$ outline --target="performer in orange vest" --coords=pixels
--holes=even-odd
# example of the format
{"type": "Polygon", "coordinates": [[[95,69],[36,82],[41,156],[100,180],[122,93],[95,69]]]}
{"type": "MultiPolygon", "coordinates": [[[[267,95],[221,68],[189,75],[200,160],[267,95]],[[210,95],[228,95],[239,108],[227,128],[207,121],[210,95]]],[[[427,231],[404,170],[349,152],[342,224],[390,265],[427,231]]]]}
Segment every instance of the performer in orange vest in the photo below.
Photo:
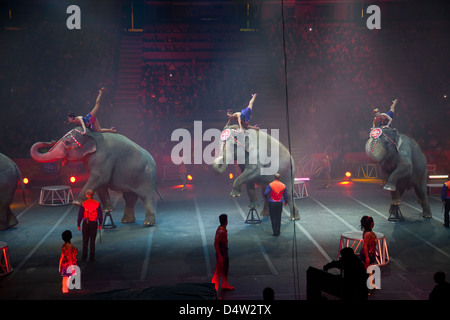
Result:
{"type": "Polygon", "coordinates": [[[80,231],[80,227],[81,221],[83,221],[82,232],[83,243],[82,262],[86,262],[88,250],[88,246],[90,243],[89,250],[89,256],[91,262],[95,261],[95,242],[97,233],[97,229],[101,231],[103,219],[102,215],[102,211],[100,203],[93,198],[94,192],[91,190],[87,190],[86,193],[87,200],[84,201],[80,207],[78,216],[77,227],[78,231],[80,231]]]}
{"type": "Polygon", "coordinates": [[[266,189],[264,193],[265,198],[268,198],[269,204],[269,209],[273,232],[273,236],[280,236],[281,216],[283,205],[288,205],[288,194],[285,186],[280,180],[280,175],[278,172],[274,177],[274,181],[269,184],[266,189]]]}
{"type": "MultiPolygon", "coordinates": [[[[444,214],[444,227],[448,228],[449,226],[449,221],[450,201],[450,181],[447,181],[445,184],[444,182],[441,193],[441,198],[442,202],[445,207],[444,214]]],[[[448,177],[450,180],[450,173],[448,177]]]]}

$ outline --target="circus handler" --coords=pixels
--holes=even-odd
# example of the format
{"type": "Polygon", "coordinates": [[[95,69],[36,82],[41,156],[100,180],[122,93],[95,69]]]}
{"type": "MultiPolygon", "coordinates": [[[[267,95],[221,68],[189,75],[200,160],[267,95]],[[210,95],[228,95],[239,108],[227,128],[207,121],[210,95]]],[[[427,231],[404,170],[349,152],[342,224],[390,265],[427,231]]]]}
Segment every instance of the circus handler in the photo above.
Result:
{"type": "Polygon", "coordinates": [[[97,118],[97,116],[102,98],[106,92],[106,88],[101,88],[95,104],[94,108],[84,117],[80,116],[76,116],[73,112],[69,112],[67,116],[68,121],[77,125],[81,125],[83,129],[83,134],[85,134],[88,127],[89,128],[95,131],[104,133],[105,132],[110,132],[115,133],[117,132],[114,127],[109,129],[101,128],[100,124],[97,118]]]}
{"type": "Polygon", "coordinates": [[[274,180],[267,186],[264,192],[264,197],[268,199],[269,210],[270,214],[271,222],[272,226],[273,236],[277,237],[280,236],[281,221],[281,217],[283,208],[283,201],[285,206],[288,205],[289,198],[287,192],[286,187],[280,180],[281,177],[279,173],[274,174],[274,180]]]}
{"type": "Polygon", "coordinates": [[[379,122],[381,128],[391,127],[395,112],[395,107],[398,101],[398,99],[394,99],[390,108],[390,110],[385,113],[381,113],[379,109],[377,108],[374,109],[373,112],[375,116],[373,122],[372,128],[374,128],[375,127],[377,122],[379,122]]]}
{"type": "Polygon", "coordinates": [[[253,126],[249,125],[249,121],[251,117],[254,102],[257,95],[256,93],[252,94],[252,98],[249,102],[248,106],[239,112],[237,112],[233,113],[231,109],[227,109],[228,122],[226,123],[226,127],[230,125],[230,124],[233,120],[237,122],[241,131],[243,131],[243,127],[245,130],[250,129],[254,129],[259,130],[259,126],[253,126]]]}
{"type": "Polygon", "coordinates": [[[77,224],[77,228],[80,232],[80,227],[81,221],[83,221],[82,230],[83,245],[82,258],[82,262],[86,262],[88,250],[88,244],[89,246],[89,256],[91,262],[95,261],[95,241],[97,233],[97,229],[101,231],[103,219],[101,206],[99,202],[93,199],[94,192],[91,190],[87,190],[86,193],[87,200],[84,201],[80,207],[78,217],[77,224]]]}

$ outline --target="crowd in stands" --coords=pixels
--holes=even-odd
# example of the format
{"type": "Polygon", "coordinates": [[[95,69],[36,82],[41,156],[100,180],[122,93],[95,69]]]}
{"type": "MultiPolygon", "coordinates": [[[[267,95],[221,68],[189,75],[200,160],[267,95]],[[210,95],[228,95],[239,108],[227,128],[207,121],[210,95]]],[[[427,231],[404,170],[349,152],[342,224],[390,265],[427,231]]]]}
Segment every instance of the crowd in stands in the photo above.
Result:
{"type": "MultiPolygon", "coordinates": [[[[450,85],[448,76],[450,47],[445,38],[449,25],[428,24],[423,26],[400,23],[376,31],[349,23],[330,22],[320,17],[306,19],[286,21],[283,42],[281,21],[274,21],[261,28],[260,38],[267,42],[267,51],[271,63],[265,67],[274,69],[278,76],[273,82],[284,83],[284,57],[286,63],[291,121],[301,133],[302,139],[295,139],[293,145],[312,152],[323,152],[326,146],[338,152],[361,152],[371,127],[374,107],[387,111],[393,99],[399,99],[393,126],[416,139],[424,150],[450,150],[450,143],[444,131],[450,105],[445,95],[450,85]]],[[[0,139],[2,143],[0,151],[12,157],[28,157],[28,149],[34,142],[55,139],[71,127],[64,121],[68,110],[82,115],[93,106],[99,87],[115,86],[120,34],[114,29],[73,33],[44,24],[32,30],[22,31],[10,31],[1,35],[10,45],[1,51],[0,93],[3,101],[0,139]],[[36,48],[44,49],[37,54],[36,48]]],[[[181,61],[149,61],[144,64],[138,99],[141,107],[137,116],[139,126],[160,129],[174,120],[191,120],[223,117],[227,108],[242,108],[242,97],[247,97],[252,90],[253,78],[247,67],[247,59],[225,61],[213,60],[207,61],[194,59],[181,61]]],[[[169,30],[154,25],[155,30],[147,30],[153,38],[157,32],[186,34],[185,26],[171,26],[169,30]]],[[[186,37],[186,47],[178,42],[176,50],[190,50],[190,39],[186,37]]],[[[153,139],[164,148],[169,140],[153,139]]],[[[170,50],[173,40],[169,35],[165,49],[170,50]]],[[[156,40],[164,42],[164,37],[159,34],[156,40]]]]}
{"type": "MultiPolygon", "coordinates": [[[[283,44],[282,31],[283,26],[281,21],[271,23],[265,30],[271,47],[271,57],[277,61],[284,61],[284,49],[286,53],[287,75],[290,90],[289,101],[294,117],[293,122],[302,123],[305,144],[301,146],[313,152],[323,152],[327,146],[338,152],[362,151],[373,120],[372,108],[377,107],[383,112],[387,111],[395,98],[399,99],[393,126],[416,139],[424,150],[449,149],[450,144],[442,129],[450,113],[450,105],[445,95],[450,88],[449,78],[444,75],[450,66],[447,57],[450,52],[450,45],[444,40],[449,31],[449,25],[427,23],[423,25],[404,23],[388,26],[381,30],[372,30],[349,23],[326,23],[323,18],[316,18],[285,23],[285,48],[283,44]]],[[[280,81],[284,76],[283,63],[278,63],[280,81]]]]}
{"type": "Polygon", "coordinates": [[[248,75],[238,62],[227,63],[210,61],[206,62],[199,62],[195,61],[174,63],[155,62],[145,64],[138,99],[142,107],[142,112],[147,113],[151,119],[158,118],[164,121],[176,119],[184,119],[189,120],[210,118],[221,112],[225,120],[225,109],[240,105],[239,97],[247,96],[249,91],[245,84],[248,83],[248,75]]]}
{"type": "MultiPolygon", "coordinates": [[[[71,31],[63,25],[48,21],[16,30],[1,30],[0,35],[1,41],[8,45],[2,45],[0,52],[0,98],[2,102],[0,121],[0,151],[12,158],[29,158],[29,150],[32,144],[38,141],[50,141],[58,138],[74,127],[67,123],[67,114],[70,110],[78,115],[86,115],[93,107],[100,88],[104,86],[109,87],[115,85],[118,46],[121,34],[115,27],[95,27],[71,31]]],[[[108,112],[107,107],[101,112],[108,112]]]]}

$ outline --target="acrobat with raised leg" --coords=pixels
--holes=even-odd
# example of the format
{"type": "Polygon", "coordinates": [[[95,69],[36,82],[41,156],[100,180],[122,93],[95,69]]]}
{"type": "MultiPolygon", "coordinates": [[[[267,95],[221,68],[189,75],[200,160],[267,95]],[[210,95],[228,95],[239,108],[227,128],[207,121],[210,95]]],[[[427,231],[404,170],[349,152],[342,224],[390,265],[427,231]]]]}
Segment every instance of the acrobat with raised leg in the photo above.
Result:
{"type": "Polygon", "coordinates": [[[239,129],[242,131],[244,127],[245,130],[250,129],[254,129],[259,130],[259,126],[253,126],[249,125],[249,121],[251,117],[254,102],[257,95],[256,93],[252,94],[252,98],[249,102],[248,106],[239,112],[237,112],[233,113],[231,109],[227,110],[228,121],[226,124],[227,127],[234,119],[239,125],[239,129]]]}
{"type": "Polygon", "coordinates": [[[395,107],[398,101],[398,99],[394,99],[389,111],[385,113],[381,113],[379,109],[377,108],[374,109],[373,112],[375,116],[373,122],[372,128],[376,127],[376,123],[379,122],[380,127],[385,128],[390,127],[392,123],[394,117],[395,111],[395,107]]]}
{"type": "Polygon", "coordinates": [[[117,132],[114,127],[109,129],[101,128],[100,124],[97,118],[97,114],[100,107],[101,102],[102,98],[106,92],[106,88],[100,88],[98,96],[94,107],[91,112],[88,113],[85,117],[77,116],[73,113],[69,112],[67,116],[68,121],[73,123],[77,125],[81,125],[83,128],[83,134],[85,134],[87,127],[94,131],[103,133],[108,132],[116,133],[117,132]]]}

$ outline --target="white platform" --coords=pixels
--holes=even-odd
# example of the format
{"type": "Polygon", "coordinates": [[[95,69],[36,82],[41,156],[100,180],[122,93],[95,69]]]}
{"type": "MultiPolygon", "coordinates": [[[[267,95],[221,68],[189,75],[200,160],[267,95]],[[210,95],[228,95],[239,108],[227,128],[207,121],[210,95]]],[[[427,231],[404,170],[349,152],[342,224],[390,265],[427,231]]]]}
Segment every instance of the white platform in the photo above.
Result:
{"type": "MultiPolygon", "coordinates": [[[[350,247],[354,250],[355,254],[359,254],[358,249],[361,245],[362,248],[363,239],[363,235],[362,231],[349,231],[345,232],[341,235],[338,254],[338,259],[340,256],[340,252],[342,248],[346,247],[350,247]]],[[[376,265],[381,266],[387,265],[389,262],[389,256],[385,236],[383,233],[375,232],[377,239],[377,249],[376,261],[377,261],[376,265]]]]}
{"type": "Polygon", "coordinates": [[[305,180],[303,180],[299,178],[295,178],[294,181],[294,199],[298,199],[305,198],[309,196],[306,185],[305,180]]]}
{"type": "Polygon", "coordinates": [[[0,261],[1,275],[5,275],[10,273],[13,269],[11,265],[9,254],[9,250],[8,245],[6,242],[0,241],[0,251],[1,249],[0,257],[0,261]]]}
{"type": "Polygon", "coordinates": [[[47,186],[41,188],[41,191],[39,200],[39,204],[42,205],[53,206],[57,206],[69,204],[73,201],[73,194],[70,186],[47,186]]]}

